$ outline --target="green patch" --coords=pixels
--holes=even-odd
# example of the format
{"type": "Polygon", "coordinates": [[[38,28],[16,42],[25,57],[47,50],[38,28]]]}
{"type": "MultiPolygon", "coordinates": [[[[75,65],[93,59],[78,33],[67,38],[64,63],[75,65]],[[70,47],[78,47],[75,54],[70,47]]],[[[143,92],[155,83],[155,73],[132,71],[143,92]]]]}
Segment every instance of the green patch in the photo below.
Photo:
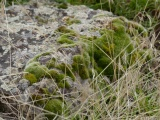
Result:
{"type": "Polygon", "coordinates": [[[63,63],[59,64],[55,67],[63,71],[65,75],[71,77],[74,82],[75,80],[76,79],[72,69],[71,65],[63,63]]]}
{"type": "Polygon", "coordinates": [[[46,19],[40,16],[35,16],[35,18],[39,24],[47,24],[48,23],[48,19],[46,19]]]}
{"type": "Polygon", "coordinates": [[[57,115],[61,115],[65,109],[66,107],[63,101],[62,101],[58,99],[51,99],[53,100],[49,100],[46,104],[44,108],[46,110],[53,113],[53,114],[48,113],[47,115],[46,113],[46,117],[50,120],[51,120],[57,115]]]}
{"type": "Polygon", "coordinates": [[[58,87],[63,88],[67,88],[68,90],[71,86],[70,85],[66,80],[67,79],[63,79],[58,83],[58,87]]]}
{"type": "Polygon", "coordinates": [[[58,6],[58,8],[67,9],[68,7],[67,3],[60,3],[58,6]]]}
{"type": "Polygon", "coordinates": [[[72,66],[74,71],[79,74],[79,76],[83,79],[88,79],[89,77],[89,73],[87,65],[87,61],[85,59],[82,55],[76,55],[74,56],[73,57],[73,61],[72,66]]]}
{"type": "Polygon", "coordinates": [[[32,97],[32,101],[33,101],[35,105],[44,105],[45,101],[45,99],[44,101],[42,96],[37,94],[33,94],[32,97]]]}
{"type": "Polygon", "coordinates": [[[47,61],[46,66],[48,69],[54,68],[55,66],[55,62],[56,62],[55,58],[50,59],[52,60],[47,61]]]}
{"type": "Polygon", "coordinates": [[[28,72],[34,75],[36,78],[38,80],[43,77],[45,76],[47,70],[48,70],[46,66],[42,65],[41,65],[37,62],[32,62],[34,63],[30,63],[30,64],[26,66],[24,71],[27,72],[28,72]]]}
{"type": "Polygon", "coordinates": [[[62,44],[66,43],[67,44],[73,44],[75,42],[73,40],[69,39],[69,36],[67,35],[63,35],[59,37],[57,41],[58,43],[62,44]]]}
{"type": "Polygon", "coordinates": [[[66,34],[70,36],[77,36],[77,35],[73,30],[69,29],[68,29],[64,26],[62,26],[60,27],[55,31],[60,33],[63,34],[61,35],[66,34]]]}
{"type": "Polygon", "coordinates": [[[25,73],[24,76],[25,79],[29,80],[31,85],[34,83],[38,82],[38,81],[34,74],[29,73],[25,73]]]}
{"type": "Polygon", "coordinates": [[[68,18],[66,21],[67,24],[69,25],[76,24],[80,24],[82,22],[80,20],[76,19],[72,18],[74,19],[70,18],[68,18]]]}

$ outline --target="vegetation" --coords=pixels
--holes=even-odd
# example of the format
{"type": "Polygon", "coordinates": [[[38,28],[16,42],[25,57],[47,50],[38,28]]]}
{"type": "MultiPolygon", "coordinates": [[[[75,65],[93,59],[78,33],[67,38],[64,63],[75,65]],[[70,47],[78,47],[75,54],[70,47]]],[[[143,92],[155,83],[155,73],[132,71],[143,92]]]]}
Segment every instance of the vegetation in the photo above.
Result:
{"type": "Polygon", "coordinates": [[[6,2],[6,6],[9,6],[13,4],[13,3],[16,4],[23,4],[29,2],[31,0],[0,0],[0,2],[6,2]]]}

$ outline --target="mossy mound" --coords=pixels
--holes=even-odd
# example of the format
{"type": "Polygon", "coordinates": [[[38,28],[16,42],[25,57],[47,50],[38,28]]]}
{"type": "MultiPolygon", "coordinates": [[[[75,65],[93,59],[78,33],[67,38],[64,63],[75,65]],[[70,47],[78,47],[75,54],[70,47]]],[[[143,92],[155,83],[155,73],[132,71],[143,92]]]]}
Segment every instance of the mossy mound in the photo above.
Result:
{"type": "Polygon", "coordinates": [[[49,114],[51,115],[46,114],[47,118],[50,120],[51,120],[57,115],[62,115],[60,114],[64,113],[64,111],[66,107],[63,101],[58,99],[51,99],[53,100],[49,100],[46,104],[44,108],[46,110],[53,113],[53,115],[49,114]]]}

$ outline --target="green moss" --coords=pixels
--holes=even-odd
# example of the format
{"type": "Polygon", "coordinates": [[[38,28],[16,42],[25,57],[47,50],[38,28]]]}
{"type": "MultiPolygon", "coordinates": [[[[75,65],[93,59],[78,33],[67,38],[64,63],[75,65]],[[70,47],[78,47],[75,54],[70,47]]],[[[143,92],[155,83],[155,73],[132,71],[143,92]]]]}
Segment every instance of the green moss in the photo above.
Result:
{"type": "Polygon", "coordinates": [[[40,90],[39,91],[43,94],[47,95],[51,94],[48,90],[48,88],[40,88],[40,90]]]}
{"type": "Polygon", "coordinates": [[[38,22],[40,24],[47,24],[48,23],[48,19],[44,19],[44,18],[39,16],[35,16],[35,18],[38,22]]]}
{"type": "Polygon", "coordinates": [[[55,67],[63,71],[65,75],[71,77],[74,82],[76,78],[75,77],[74,73],[73,73],[71,65],[63,63],[59,64],[55,67]]]}
{"type": "Polygon", "coordinates": [[[141,25],[135,22],[129,21],[127,23],[129,28],[130,29],[128,29],[130,34],[135,35],[140,35],[146,37],[148,36],[148,33],[146,29],[141,25]]]}
{"type": "Polygon", "coordinates": [[[58,8],[67,9],[68,7],[67,3],[60,3],[58,6],[58,8]]]}
{"type": "Polygon", "coordinates": [[[51,71],[50,69],[46,75],[46,77],[51,78],[53,78],[57,81],[55,82],[60,82],[63,78],[64,80],[64,75],[59,73],[59,72],[53,69],[51,69],[51,71]]]}
{"type": "Polygon", "coordinates": [[[63,102],[64,101],[62,101],[58,99],[51,99],[53,100],[49,100],[46,104],[44,108],[44,109],[53,113],[55,113],[53,115],[49,114],[51,115],[46,115],[46,118],[47,116],[49,120],[52,120],[55,116],[55,114],[61,115],[62,113],[65,109],[66,108],[63,102]]]}
{"type": "Polygon", "coordinates": [[[77,35],[73,30],[69,29],[68,29],[64,26],[59,27],[56,31],[62,33],[62,34],[66,34],[72,36],[77,36],[77,35]]]}
{"type": "Polygon", "coordinates": [[[68,44],[73,44],[74,43],[73,40],[69,39],[69,36],[67,35],[63,35],[59,37],[57,41],[58,42],[61,44],[67,43],[68,44]]]}
{"type": "Polygon", "coordinates": [[[31,98],[32,98],[32,102],[33,101],[35,105],[44,105],[45,101],[42,96],[37,94],[33,94],[31,98]]]}
{"type": "Polygon", "coordinates": [[[64,79],[65,80],[61,80],[58,84],[58,87],[62,88],[66,88],[69,89],[71,87],[69,83],[64,79]]]}
{"type": "Polygon", "coordinates": [[[55,66],[55,60],[56,62],[55,58],[50,59],[52,60],[47,61],[46,66],[48,69],[54,68],[55,66]]]}
{"type": "Polygon", "coordinates": [[[77,72],[82,79],[88,79],[89,77],[89,72],[87,66],[86,68],[86,63],[85,58],[81,55],[74,55],[73,57],[73,61],[72,66],[74,71],[77,72]]]}
{"type": "Polygon", "coordinates": [[[76,24],[80,24],[82,22],[80,20],[76,19],[70,19],[70,18],[66,20],[66,23],[69,25],[71,25],[75,23],[76,24]]]}
{"type": "Polygon", "coordinates": [[[34,83],[38,82],[38,81],[34,74],[29,73],[25,73],[24,76],[25,79],[29,80],[31,85],[34,83]]]}
{"type": "MultiPolygon", "coordinates": [[[[115,19],[111,22],[111,26],[110,30],[105,29],[101,29],[100,31],[102,35],[100,38],[94,39],[92,40],[94,44],[94,46],[90,46],[89,49],[93,50],[92,51],[88,51],[91,58],[92,57],[93,57],[96,64],[95,69],[100,72],[102,72],[103,69],[104,71],[103,75],[104,74],[107,75],[110,79],[114,79],[113,78],[118,71],[117,70],[118,66],[114,64],[117,63],[119,58],[121,59],[125,52],[127,52],[128,56],[127,55],[128,60],[130,58],[130,54],[134,49],[130,35],[126,32],[127,28],[125,22],[120,19],[115,19]],[[112,59],[115,59],[114,62],[113,63],[112,59]],[[116,59],[114,58],[118,58],[116,59]]],[[[89,42],[88,44],[90,44],[89,42]]],[[[80,58],[79,59],[80,61],[80,58]]],[[[124,66],[125,68],[125,65],[124,66]]]]}
{"type": "Polygon", "coordinates": [[[47,71],[48,70],[46,66],[42,65],[41,65],[37,62],[33,62],[31,63],[26,66],[24,71],[27,72],[28,72],[34,75],[36,78],[38,80],[43,77],[44,77],[47,71]]]}
{"type": "MultiPolygon", "coordinates": [[[[19,1],[15,0],[7,0],[6,2],[6,6],[11,6],[13,1],[14,4],[20,5],[18,4],[24,4],[29,2],[29,0],[17,0],[19,1]]],[[[0,0],[1,3],[2,0],[0,0]]]]}

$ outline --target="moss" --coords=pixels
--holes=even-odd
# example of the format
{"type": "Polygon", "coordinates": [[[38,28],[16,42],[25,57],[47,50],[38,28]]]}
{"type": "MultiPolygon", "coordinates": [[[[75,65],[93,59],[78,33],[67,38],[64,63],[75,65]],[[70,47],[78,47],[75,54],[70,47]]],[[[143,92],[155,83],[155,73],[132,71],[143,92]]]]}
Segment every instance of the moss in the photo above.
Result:
{"type": "Polygon", "coordinates": [[[57,81],[55,82],[60,82],[63,78],[64,80],[64,75],[59,73],[59,72],[53,69],[51,69],[51,71],[50,69],[46,75],[46,77],[51,78],[53,78],[57,81]]]}
{"type": "Polygon", "coordinates": [[[39,90],[42,94],[49,95],[50,93],[48,90],[48,88],[40,88],[39,90]]]}
{"type": "Polygon", "coordinates": [[[33,62],[31,63],[26,66],[24,71],[27,72],[28,72],[34,75],[36,78],[38,80],[43,77],[44,77],[47,71],[48,70],[46,66],[42,65],[41,65],[37,62],[33,62]]]}
{"type": "Polygon", "coordinates": [[[77,72],[82,79],[88,79],[89,77],[89,72],[87,66],[86,68],[86,63],[85,58],[81,55],[74,55],[73,57],[73,61],[72,66],[74,71],[77,72]]]}
{"type": "Polygon", "coordinates": [[[54,113],[52,116],[51,114],[49,115],[46,114],[46,117],[50,120],[52,120],[55,116],[56,114],[61,115],[62,113],[65,109],[66,108],[63,102],[64,101],[62,101],[58,99],[51,99],[53,100],[49,100],[46,104],[44,108],[44,109],[53,113],[54,113]]]}
{"type": "Polygon", "coordinates": [[[35,18],[38,22],[40,24],[47,24],[48,22],[48,20],[43,18],[44,17],[36,16],[35,17],[35,18]]]}
{"type": "Polygon", "coordinates": [[[66,43],[69,44],[73,44],[74,43],[73,40],[69,39],[69,36],[67,35],[63,35],[59,37],[57,41],[58,43],[62,44],[66,43]]]}
{"type": "Polygon", "coordinates": [[[58,8],[67,9],[68,7],[67,3],[60,3],[58,6],[58,8]]]}
{"type": "MultiPolygon", "coordinates": [[[[97,71],[101,72],[103,72],[99,70],[104,70],[104,72],[103,74],[107,75],[110,79],[114,79],[113,78],[117,72],[116,71],[118,70],[116,70],[118,66],[114,65],[114,63],[115,61],[117,64],[118,59],[120,58],[123,56],[124,52],[126,52],[129,54],[133,51],[134,47],[131,40],[130,35],[127,33],[126,32],[127,28],[124,26],[126,25],[125,22],[120,19],[115,19],[111,22],[111,26],[110,30],[105,29],[101,29],[100,31],[102,35],[100,38],[94,39],[93,40],[94,46],[88,48],[93,50],[88,52],[91,58],[93,55],[94,60],[97,65],[95,68],[97,71]],[[112,59],[115,59],[114,61],[113,63],[112,59]],[[125,51],[123,52],[121,51],[125,51]],[[118,58],[116,59],[114,58],[118,58]]],[[[128,58],[130,57],[128,56],[127,56],[128,58]]]]}
{"type": "Polygon", "coordinates": [[[130,29],[128,29],[130,34],[135,35],[140,35],[144,37],[147,37],[148,35],[148,33],[146,29],[141,25],[135,22],[129,21],[127,23],[129,28],[130,29]],[[132,29],[133,31],[131,31],[132,29]],[[133,30],[133,29],[134,29],[135,30],[133,30]]]}
{"type": "Polygon", "coordinates": [[[34,104],[39,106],[40,105],[44,105],[45,101],[42,96],[37,94],[33,94],[31,98],[34,103],[34,104]]]}
{"type": "Polygon", "coordinates": [[[61,80],[58,84],[58,87],[62,88],[66,88],[69,89],[71,87],[69,83],[64,79],[65,80],[61,80]]]}
{"type": "Polygon", "coordinates": [[[77,36],[77,35],[73,30],[69,29],[68,29],[64,26],[59,27],[56,31],[62,33],[62,34],[66,34],[72,36],[77,36]]]}
{"type": "Polygon", "coordinates": [[[24,76],[25,79],[29,80],[31,85],[34,83],[38,82],[38,81],[34,74],[29,73],[25,73],[24,76]]]}
{"type": "Polygon", "coordinates": [[[63,63],[59,64],[55,67],[63,71],[65,75],[71,77],[74,82],[76,78],[75,77],[74,73],[73,73],[71,65],[63,63]]]}
{"type": "Polygon", "coordinates": [[[80,24],[82,22],[80,20],[76,19],[70,19],[70,18],[66,20],[66,23],[69,25],[71,25],[75,23],[76,24],[80,24]]]}
{"type": "Polygon", "coordinates": [[[48,69],[54,68],[55,66],[55,60],[56,62],[55,58],[50,59],[52,60],[47,61],[46,66],[48,69]]]}

